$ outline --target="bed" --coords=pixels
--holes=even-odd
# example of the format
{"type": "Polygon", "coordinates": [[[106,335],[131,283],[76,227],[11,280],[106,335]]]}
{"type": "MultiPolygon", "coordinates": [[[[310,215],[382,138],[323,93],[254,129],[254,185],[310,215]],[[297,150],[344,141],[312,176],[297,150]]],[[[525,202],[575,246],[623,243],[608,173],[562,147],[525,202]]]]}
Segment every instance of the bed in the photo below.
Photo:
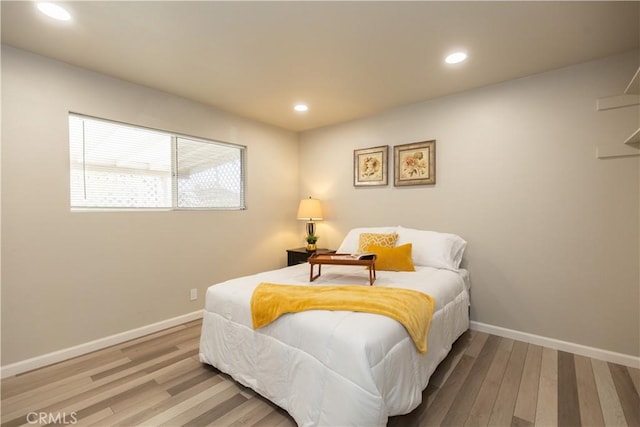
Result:
{"type": "Polygon", "coordinates": [[[458,267],[467,242],[455,235],[398,227],[353,228],[347,235],[337,251],[349,253],[358,251],[358,241],[363,235],[397,234],[396,246],[412,245],[411,257],[416,271],[377,271],[376,287],[393,287],[417,290],[435,298],[435,305],[428,336],[426,354],[419,353],[404,327],[389,317],[364,312],[313,310],[284,315],[272,323],[259,329],[253,329],[250,302],[254,289],[262,282],[306,286],[345,284],[359,286],[369,286],[368,271],[360,266],[326,265],[323,274],[311,284],[309,280],[309,264],[303,264],[234,279],[211,286],[207,289],[200,346],[200,360],[215,367],[288,411],[300,426],[385,426],[389,416],[407,414],[421,403],[422,393],[438,363],[446,357],[453,343],[469,326],[469,296],[470,284],[468,272],[458,267]]]}

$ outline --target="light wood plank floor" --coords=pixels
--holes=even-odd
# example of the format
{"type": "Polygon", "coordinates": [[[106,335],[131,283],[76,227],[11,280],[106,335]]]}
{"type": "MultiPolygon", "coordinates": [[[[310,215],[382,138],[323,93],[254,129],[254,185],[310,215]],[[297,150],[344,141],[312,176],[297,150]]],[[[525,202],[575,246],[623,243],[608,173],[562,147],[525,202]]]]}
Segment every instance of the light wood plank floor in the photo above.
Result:
{"type": "MultiPolygon", "coordinates": [[[[67,361],[2,380],[0,425],[10,427],[23,425],[64,424],[103,426],[201,426],[208,425],[231,426],[295,426],[293,419],[284,411],[214,368],[200,364],[197,355],[201,322],[195,321],[67,361]]],[[[437,369],[423,395],[423,403],[410,414],[389,418],[389,426],[590,426],[640,426],[640,372],[635,369],[469,330],[455,344],[450,354],[437,369]]]]}

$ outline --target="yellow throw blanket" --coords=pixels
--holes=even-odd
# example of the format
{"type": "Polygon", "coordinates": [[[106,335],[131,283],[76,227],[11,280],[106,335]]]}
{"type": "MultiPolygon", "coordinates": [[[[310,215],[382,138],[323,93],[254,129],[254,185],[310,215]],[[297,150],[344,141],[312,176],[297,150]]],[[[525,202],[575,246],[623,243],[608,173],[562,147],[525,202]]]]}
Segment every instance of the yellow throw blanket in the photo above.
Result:
{"type": "Polygon", "coordinates": [[[395,319],[405,327],[419,352],[424,354],[427,350],[427,335],[430,325],[435,301],[433,297],[417,291],[407,289],[350,285],[330,286],[305,286],[283,285],[268,283],[260,283],[254,291],[251,301],[251,305],[253,325],[256,330],[274,321],[283,314],[311,310],[339,310],[374,313],[384,315],[395,319]]]}

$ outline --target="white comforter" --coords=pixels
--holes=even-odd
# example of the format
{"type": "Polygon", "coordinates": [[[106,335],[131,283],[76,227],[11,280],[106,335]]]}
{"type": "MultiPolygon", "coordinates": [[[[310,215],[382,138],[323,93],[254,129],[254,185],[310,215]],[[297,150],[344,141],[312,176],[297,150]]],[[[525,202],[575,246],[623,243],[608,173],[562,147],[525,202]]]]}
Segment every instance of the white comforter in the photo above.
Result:
{"type": "MultiPolygon", "coordinates": [[[[417,266],[417,272],[394,272],[378,271],[375,286],[399,287],[419,290],[434,297],[436,303],[428,341],[427,354],[419,354],[404,327],[393,319],[375,314],[317,310],[285,315],[264,328],[253,331],[250,308],[252,290],[261,282],[288,284],[309,284],[309,264],[295,266],[244,277],[211,286],[207,292],[200,347],[200,361],[212,365],[286,409],[300,426],[385,426],[388,416],[408,413],[421,403],[421,393],[437,365],[447,354],[456,338],[468,328],[469,282],[465,271],[458,272],[417,266]]],[[[368,271],[360,267],[323,265],[322,276],[310,284],[350,284],[368,286],[368,271]]]]}

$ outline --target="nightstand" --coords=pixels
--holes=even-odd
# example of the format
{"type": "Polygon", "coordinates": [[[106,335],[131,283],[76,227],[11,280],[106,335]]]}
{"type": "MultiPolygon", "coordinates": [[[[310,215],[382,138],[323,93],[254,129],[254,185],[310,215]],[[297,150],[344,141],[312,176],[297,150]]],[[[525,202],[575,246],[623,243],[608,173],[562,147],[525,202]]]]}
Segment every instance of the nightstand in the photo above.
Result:
{"type": "Polygon", "coordinates": [[[335,250],[323,249],[318,249],[314,252],[308,252],[305,247],[299,247],[301,248],[289,249],[287,251],[288,266],[291,266],[299,264],[306,263],[310,255],[314,253],[322,254],[335,253],[335,250]]]}

